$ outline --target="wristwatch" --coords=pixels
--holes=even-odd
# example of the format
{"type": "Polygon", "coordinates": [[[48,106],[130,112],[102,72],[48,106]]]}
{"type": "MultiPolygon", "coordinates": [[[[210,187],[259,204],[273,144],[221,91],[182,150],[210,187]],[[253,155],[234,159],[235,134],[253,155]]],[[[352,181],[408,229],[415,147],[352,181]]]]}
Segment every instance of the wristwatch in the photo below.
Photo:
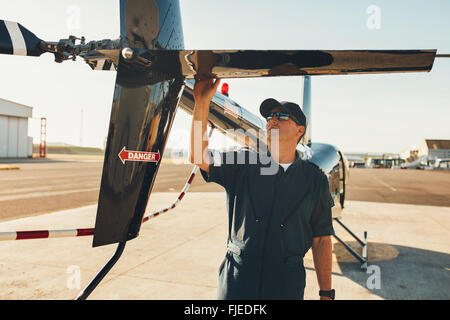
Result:
{"type": "Polygon", "coordinates": [[[328,297],[332,299],[330,300],[334,300],[335,298],[335,291],[333,288],[332,290],[326,291],[320,290],[319,292],[319,296],[322,297],[328,297]]]}

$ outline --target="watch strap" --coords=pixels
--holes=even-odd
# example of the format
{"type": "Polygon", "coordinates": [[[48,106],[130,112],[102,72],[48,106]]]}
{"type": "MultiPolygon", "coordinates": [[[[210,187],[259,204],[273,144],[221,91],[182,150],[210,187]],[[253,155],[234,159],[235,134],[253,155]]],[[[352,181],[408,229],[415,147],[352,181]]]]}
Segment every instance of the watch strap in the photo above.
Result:
{"type": "Polygon", "coordinates": [[[324,297],[328,297],[332,299],[333,301],[335,298],[335,290],[333,289],[328,291],[322,290],[319,291],[319,296],[324,297]]]}

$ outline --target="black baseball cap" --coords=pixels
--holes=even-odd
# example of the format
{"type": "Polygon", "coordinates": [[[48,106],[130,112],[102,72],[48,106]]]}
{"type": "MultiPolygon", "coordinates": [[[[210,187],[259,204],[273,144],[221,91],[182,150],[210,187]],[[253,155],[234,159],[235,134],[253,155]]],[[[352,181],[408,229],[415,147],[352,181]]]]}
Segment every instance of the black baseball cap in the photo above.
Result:
{"type": "Polygon", "coordinates": [[[271,111],[276,107],[280,107],[282,109],[286,112],[290,114],[294,121],[299,125],[306,126],[306,117],[298,104],[293,103],[284,101],[280,102],[273,98],[268,98],[261,103],[260,108],[260,113],[265,119],[271,111]]]}

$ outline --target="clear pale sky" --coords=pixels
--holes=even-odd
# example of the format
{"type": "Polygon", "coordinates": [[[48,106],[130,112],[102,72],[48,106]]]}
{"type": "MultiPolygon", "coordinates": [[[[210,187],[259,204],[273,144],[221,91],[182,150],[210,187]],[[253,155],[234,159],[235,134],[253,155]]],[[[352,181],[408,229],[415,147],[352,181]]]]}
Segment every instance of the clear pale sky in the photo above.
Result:
{"type": "MultiPolygon", "coordinates": [[[[450,53],[450,1],[442,0],[426,1],[366,1],[362,0],[346,1],[321,0],[311,1],[285,1],[237,0],[221,1],[199,0],[180,0],[184,30],[185,46],[190,49],[437,49],[439,53],[450,53]],[[373,5],[378,10],[380,20],[376,20],[373,5]]],[[[380,75],[326,76],[312,77],[312,141],[333,143],[345,152],[400,152],[420,143],[425,138],[450,139],[450,59],[436,59],[431,73],[380,75]]],[[[56,64],[49,53],[39,58],[0,56],[0,97],[34,107],[30,130],[35,142],[39,142],[39,117],[48,117],[48,141],[102,147],[107,133],[116,72],[94,72],[81,60],[56,64]]],[[[47,1],[16,0],[0,2],[0,19],[19,22],[43,40],[56,41],[69,35],[85,36],[88,41],[119,37],[118,0],[58,0],[47,1]]],[[[284,77],[280,78],[226,80],[230,86],[230,97],[257,115],[260,102],[268,97],[301,103],[301,77],[284,77]]],[[[175,120],[174,133],[169,140],[168,147],[187,147],[190,117],[180,111],[175,120]]]]}

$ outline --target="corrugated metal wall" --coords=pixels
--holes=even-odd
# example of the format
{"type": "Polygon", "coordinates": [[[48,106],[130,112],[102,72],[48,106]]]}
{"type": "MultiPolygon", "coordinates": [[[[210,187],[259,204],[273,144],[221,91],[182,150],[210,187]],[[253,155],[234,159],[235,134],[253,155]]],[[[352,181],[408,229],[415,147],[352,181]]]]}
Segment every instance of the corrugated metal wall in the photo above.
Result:
{"type": "Polygon", "coordinates": [[[5,115],[0,115],[0,158],[21,158],[29,156],[29,152],[28,151],[29,147],[28,130],[28,119],[26,118],[3,116],[5,115]]]}
{"type": "Polygon", "coordinates": [[[435,157],[441,159],[446,159],[450,158],[450,150],[445,150],[443,149],[439,150],[433,149],[429,149],[429,156],[431,157],[435,157]]]}

